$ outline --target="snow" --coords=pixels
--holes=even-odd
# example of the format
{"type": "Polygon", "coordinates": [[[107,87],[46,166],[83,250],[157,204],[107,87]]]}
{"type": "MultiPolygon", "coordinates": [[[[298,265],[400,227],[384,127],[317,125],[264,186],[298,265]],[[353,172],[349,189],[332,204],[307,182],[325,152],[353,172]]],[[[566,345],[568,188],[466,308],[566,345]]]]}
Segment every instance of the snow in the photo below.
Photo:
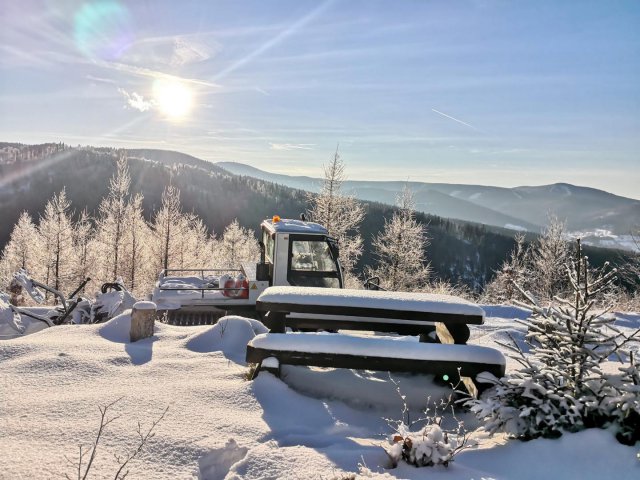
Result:
{"type": "MultiPolygon", "coordinates": [[[[179,327],[156,323],[153,337],[129,343],[130,314],[126,312],[104,324],[59,326],[0,342],[0,478],[56,478],[74,474],[64,455],[76,461],[79,444],[90,445],[100,422],[97,407],[123,397],[112,409],[113,416],[122,415],[106,428],[91,478],[113,478],[116,465],[113,453],[121,455],[135,444],[137,420],[146,428],[169,405],[169,410],[144,454],[132,464],[130,478],[169,479],[341,479],[349,472],[361,472],[356,478],[462,480],[478,479],[521,480],[548,478],[565,478],[630,480],[640,478],[639,446],[629,447],[617,443],[610,431],[593,429],[551,440],[507,441],[501,437],[487,438],[471,414],[460,414],[480,444],[459,454],[449,467],[418,468],[400,463],[396,469],[386,469],[389,460],[381,445],[391,430],[385,418],[401,419],[402,401],[396,390],[400,390],[415,419],[429,394],[436,399],[446,393],[445,387],[433,387],[428,375],[420,375],[282,366],[282,380],[264,372],[254,381],[246,381],[245,345],[267,330],[259,321],[240,317],[224,317],[215,326],[179,327]]],[[[472,344],[500,348],[496,342],[509,334],[520,337],[526,328],[513,320],[526,314],[512,307],[483,306],[487,313],[486,324],[472,327],[472,344]]],[[[640,327],[640,315],[619,315],[619,329],[640,327]]],[[[376,336],[406,349],[417,340],[413,337],[376,336]]]]}
{"type": "Polygon", "coordinates": [[[275,223],[270,219],[263,222],[271,231],[282,233],[297,233],[320,234],[329,234],[326,228],[319,224],[311,222],[305,222],[300,220],[290,219],[282,219],[275,223]]]}
{"type": "MultiPolygon", "coordinates": [[[[189,305],[195,300],[212,300],[216,303],[230,299],[224,295],[222,288],[226,285],[229,280],[234,280],[238,286],[246,277],[241,273],[236,274],[238,275],[233,276],[229,274],[196,276],[171,276],[161,277],[154,291],[152,296],[159,309],[173,309],[178,308],[182,305],[189,305]]],[[[237,270],[228,270],[228,272],[240,272],[237,270]]]]}
{"type": "MultiPolygon", "coordinates": [[[[41,321],[29,317],[16,315],[10,308],[8,295],[0,292],[0,340],[13,338],[34,333],[43,329],[48,328],[48,325],[41,321]]],[[[50,310],[50,307],[32,307],[25,310],[35,314],[44,315],[50,310]]]]}
{"type": "Polygon", "coordinates": [[[22,269],[15,273],[14,274],[14,278],[27,292],[36,303],[40,304],[44,302],[45,298],[41,291],[34,285],[32,280],[28,275],[26,271],[22,269]]]}
{"type": "Polygon", "coordinates": [[[589,231],[590,230],[569,232],[567,236],[574,239],[577,238],[581,238],[584,244],[588,245],[604,247],[605,248],[615,248],[635,252],[640,252],[640,245],[634,235],[628,234],[614,234],[611,230],[603,229],[596,229],[589,231]]]}
{"type": "Polygon", "coordinates": [[[504,228],[511,230],[523,232],[527,232],[527,228],[519,225],[508,223],[504,225],[504,228]]]}
{"type": "Polygon", "coordinates": [[[469,301],[455,296],[412,292],[400,292],[342,289],[331,289],[316,287],[295,287],[277,286],[267,288],[258,298],[259,302],[280,303],[291,303],[299,305],[327,305],[352,308],[367,308],[389,310],[399,310],[475,316],[484,317],[484,312],[481,307],[469,301]]]}
{"type": "Polygon", "coordinates": [[[256,336],[248,344],[254,347],[269,350],[337,354],[405,359],[453,361],[457,360],[499,365],[505,365],[505,359],[501,352],[494,349],[475,345],[454,345],[407,342],[390,337],[384,338],[368,338],[338,334],[322,333],[294,333],[280,334],[270,333],[256,336]]]}
{"type": "Polygon", "coordinates": [[[133,309],[138,310],[156,310],[157,307],[155,303],[150,301],[138,301],[133,305],[133,309]]]}

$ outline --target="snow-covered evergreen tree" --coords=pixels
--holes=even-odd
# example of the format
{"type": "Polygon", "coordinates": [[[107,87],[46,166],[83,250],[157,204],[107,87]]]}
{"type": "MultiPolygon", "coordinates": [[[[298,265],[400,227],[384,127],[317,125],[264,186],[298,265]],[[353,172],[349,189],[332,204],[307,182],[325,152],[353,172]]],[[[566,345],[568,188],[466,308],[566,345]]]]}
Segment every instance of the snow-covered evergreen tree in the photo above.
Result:
{"type": "Polygon", "coordinates": [[[344,272],[346,286],[355,288],[361,284],[354,272],[355,265],[362,253],[363,247],[362,237],[358,234],[358,228],[364,217],[364,208],[354,197],[343,194],[342,185],[346,178],[345,173],[345,166],[337,149],[333,158],[329,164],[324,167],[324,179],[320,194],[309,194],[308,199],[311,206],[308,212],[311,220],[325,226],[331,236],[337,239],[340,247],[340,262],[344,272]]]}
{"type": "Polygon", "coordinates": [[[515,437],[524,438],[560,436],[563,430],[575,431],[592,426],[617,425],[619,439],[630,441],[640,439],[640,429],[634,429],[634,425],[640,425],[640,389],[637,378],[638,367],[627,349],[630,343],[640,339],[640,329],[628,336],[614,327],[615,317],[607,315],[607,310],[596,310],[594,306],[614,285],[616,273],[606,265],[603,269],[591,269],[578,241],[575,259],[566,268],[565,278],[570,287],[570,294],[555,299],[548,307],[543,307],[534,297],[521,290],[533,312],[531,318],[524,322],[529,328],[525,340],[531,351],[526,355],[515,341],[504,345],[513,352],[512,358],[521,364],[521,368],[499,380],[480,400],[471,401],[472,409],[486,423],[485,428],[490,432],[502,430],[515,437]],[[602,364],[614,356],[626,362],[621,375],[603,375],[602,364]]]}
{"type": "Polygon", "coordinates": [[[373,243],[374,253],[378,259],[376,267],[368,270],[368,276],[380,276],[380,285],[387,290],[404,291],[416,291],[425,288],[429,279],[430,269],[426,259],[425,249],[428,244],[425,226],[418,222],[415,217],[415,205],[412,192],[406,186],[397,201],[398,207],[391,220],[385,220],[384,230],[375,237],[373,243]]]}

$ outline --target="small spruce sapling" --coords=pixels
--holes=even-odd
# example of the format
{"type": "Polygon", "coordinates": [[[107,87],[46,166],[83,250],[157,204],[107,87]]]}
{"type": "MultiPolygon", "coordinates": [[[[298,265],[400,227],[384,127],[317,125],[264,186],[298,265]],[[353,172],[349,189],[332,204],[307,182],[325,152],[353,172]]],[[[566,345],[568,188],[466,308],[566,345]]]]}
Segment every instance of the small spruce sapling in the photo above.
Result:
{"type": "Polygon", "coordinates": [[[500,344],[511,351],[511,357],[520,364],[520,368],[500,379],[494,379],[495,386],[480,399],[467,402],[478,417],[486,422],[485,429],[491,433],[501,430],[514,437],[525,439],[560,436],[563,430],[576,431],[586,428],[615,425],[617,438],[626,443],[638,438],[640,411],[640,388],[638,384],[638,366],[627,348],[640,338],[640,329],[628,335],[614,326],[615,318],[608,314],[610,307],[596,311],[595,305],[603,300],[614,286],[616,271],[607,264],[601,269],[590,269],[587,257],[582,254],[581,245],[578,239],[575,258],[568,266],[566,271],[570,292],[565,298],[556,297],[548,307],[541,307],[534,297],[518,287],[528,302],[520,304],[532,309],[532,317],[523,322],[529,329],[524,341],[530,346],[530,353],[526,355],[512,337],[511,343],[500,344]],[[603,363],[615,359],[626,363],[618,375],[605,375],[602,370],[603,363]]]}

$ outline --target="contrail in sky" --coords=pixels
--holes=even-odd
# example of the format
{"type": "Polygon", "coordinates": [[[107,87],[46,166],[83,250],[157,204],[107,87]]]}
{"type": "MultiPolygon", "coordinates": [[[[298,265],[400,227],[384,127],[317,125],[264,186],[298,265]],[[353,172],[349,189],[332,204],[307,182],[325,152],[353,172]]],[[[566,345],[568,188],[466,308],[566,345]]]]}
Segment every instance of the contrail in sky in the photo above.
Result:
{"type": "Polygon", "coordinates": [[[483,132],[481,130],[470,124],[444,113],[433,108],[431,110],[436,113],[440,115],[450,119],[454,121],[469,127],[479,132],[483,132]]]}

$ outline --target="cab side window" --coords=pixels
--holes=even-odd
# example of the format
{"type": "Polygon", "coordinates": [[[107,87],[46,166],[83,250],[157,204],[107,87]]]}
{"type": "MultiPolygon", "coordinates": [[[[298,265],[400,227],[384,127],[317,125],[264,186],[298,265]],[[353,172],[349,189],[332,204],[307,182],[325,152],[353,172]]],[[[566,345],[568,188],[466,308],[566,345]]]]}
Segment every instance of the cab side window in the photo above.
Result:
{"type": "Polygon", "coordinates": [[[265,256],[267,262],[273,264],[274,262],[274,255],[275,241],[272,235],[265,231],[263,231],[263,242],[265,246],[265,256]]]}

